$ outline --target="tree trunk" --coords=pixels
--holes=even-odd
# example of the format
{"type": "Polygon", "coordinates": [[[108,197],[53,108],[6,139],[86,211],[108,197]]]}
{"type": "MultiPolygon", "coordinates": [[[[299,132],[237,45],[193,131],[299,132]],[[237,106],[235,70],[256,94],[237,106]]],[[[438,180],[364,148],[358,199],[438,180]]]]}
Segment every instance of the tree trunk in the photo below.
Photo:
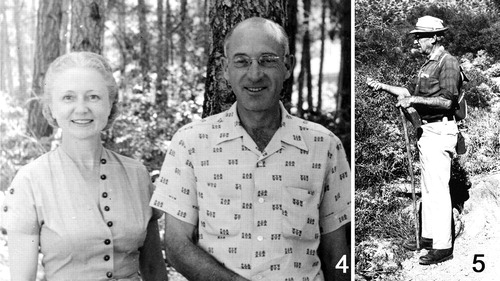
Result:
{"type": "Polygon", "coordinates": [[[105,20],[105,11],[106,9],[104,0],[72,0],[71,23],[71,28],[70,51],[87,51],[101,54],[103,49],[104,26],[105,20]]]}
{"type": "Polygon", "coordinates": [[[335,15],[333,11],[336,11],[336,15],[339,19],[340,25],[341,55],[337,99],[337,109],[335,115],[335,123],[340,125],[340,127],[336,129],[336,133],[342,141],[346,151],[349,160],[351,148],[350,144],[351,140],[350,122],[351,116],[351,64],[351,57],[350,53],[351,45],[351,21],[350,2],[347,0],[341,0],[338,2],[330,1],[330,7],[332,12],[331,17],[333,23],[335,15]]]}
{"type": "Polygon", "coordinates": [[[70,39],[68,35],[69,34],[71,33],[70,28],[69,22],[71,13],[71,7],[72,5],[71,0],[62,0],[62,12],[61,25],[60,34],[59,38],[61,39],[60,42],[60,53],[63,54],[67,53],[70,47],[70,39]]]}
{"type": "Polygon", "coordinates": [[[164,35],[163,28],[164,30],[163,21],[163,0],[157,0],[157,23],[158,33],[157,50],[157,54],[155,58],[156,62],[156,69],[157,73],[156,84],[156,101],[158,102],[164,98],[164,93],[162,85],[162,81],[164,77],[163,72],[163,68],[164,60],[163,62],[164,46],[164,35]]]}
{"type": "Polygon", "coordinates": [[[166,0],[166,6],[165,27],[165,61],[167,65],[171,65],[171,58],[173,57],[173,53],[171,56],[172,49],[173,47],[172,40],[173,40],[172,36],[171,17],[171,13],[170,0],[166,0]]]}
{"type": "Polygon", "coordinates": [[[322,95],[323,73],[324,58],[325,48],[325,37],[326,31],[325,33],[326,15],[326,0],[322,0],[322,4],[321,23],[321,38],[320,57],[320,61],[318,79],[318,86],[317,107],[317,112],[320,113],[322,109],[322,95]]]}
{"type": "Polygon", "coordinates": [[[180,9],[180,19],[181,17],[180,27],[179,38],[180,36],[179,43],[179,54],[181,61],[181,66],[182,70],[186,61],[186,55],[187,43],[188,31],[187,10],[187,0],[181,0],[180,9]]]}
{"type": "Polygon", "coordinates": [[[307,94],[308,112],[311,113],[313,112],[312,84],[312,78],[310,60],[310,38],[309,23],[309,19],[311,11],[311,0],[304,0],[304,25],[305,31],[303,39],[303,43],[302,62],[304,64],[305,76],[307,88],[307,94]]]}
{"type": "Polygon", "coordinates": [[[16,35],[17,55],[18,59],[19,89],[20,96],[24,100],[27,95],[27,85],[25,72],[24,67],[24,63],[25,59],[24,58],[25,46],[23,38],[24,34],[23,29],[21,23],[21,16],[23,15],[22,11],[23,7],[19,1],[15,1],[15,6],[14,21],[15,25],[16,35]]]}
{"type": "Polygon", "coordinates": [[[138,0],[139,23],[140,41],[140,48],[141,52],[140,56],[139,63],[141,70],[143,81],[143,91],[149,90],[149,80],[148,73],[150,69],[149,60],[150,55],[149,44],[149,35],[146,18],[147,12],[146,4],[144,0],[138,0]]]}
{"type": "Polygon", "coordinates": [[[247,18],[254,16],[261,16],[272,20],[281,25],[286,24],[287,20],[286,14],[287,10],[287,0],[270,1],[268,0],[244,1],[228,0],[214,0],[210,2],[210,11],[209,15],[211,30],[211,46],[207,69],[207,75],[205,95],[203,110],[203,117],[218,113],[227,109],[234,103],[235,99],[234,95],[228,86],[223,76],[221,57],[223,57],[223,39],[228,31],[237,23],[247,18]]]}
{"type": "Polygon", "coordinates": [[[10,45],[8,33],[7,22],[7,16],[5,4],[2,0],[1,2],[0,10],[2,18],[0,34],[0,41],[1,39],[0,45],[2,48],[2,73],[1,80],[2,78],[2,90],[6,90],[12,95],[14,91],[12,70],[10,52],[10,45]],[[7,82],[3,85],[3,81],[7,82]]]}
{"type": "Polygon", "coordinates": [[[40,5],[38,10],[35,54],[33,78],[32,86],[35,97],[28,103],[28,129],[34,137],[39,138],[51,135],[53,131],[42,114],[42,110],[39,98],[43,93],[43,82],[48,65],[60,55],[59,49],[60,43],[59,32],[61,27],[62,7],[61,1],[40,1],[40,5]]]}
{"type": "MultiPolygon", "coordinates": [[[[297,18],[298,8],[298,0],[290,0],[288,6],[287,12],[288,16],[287,24],[285,29],[289,38],[289,47],[291,56],[295,57],[296,49],[296,36],[298,28],[297,18]]],[[[283,96],[282,100],[287,110],[290,110],[291,106],[291,96],[293,91],[294,79],[293,71],[294,73],[295,63],[292,67],[291,72],[292,74],[289,79],[285,82],[283,91],[283,96]]]]}

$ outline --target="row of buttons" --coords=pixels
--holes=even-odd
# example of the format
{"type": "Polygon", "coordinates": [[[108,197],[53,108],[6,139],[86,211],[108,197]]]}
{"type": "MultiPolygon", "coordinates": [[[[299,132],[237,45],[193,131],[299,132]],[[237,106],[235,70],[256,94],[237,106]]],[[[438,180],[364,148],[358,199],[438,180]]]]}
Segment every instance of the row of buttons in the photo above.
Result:
{"type": "MultiPolygon", "coordinates": [[[[105,245],[109,245],[111,242],[110,238],[103,241],[105,245]]],[[[111,272],[107,272],[106,275],[109,279],[110,278],[113,276],[113,273],[111,272]]],[[[108,261],[110,260],[110,256],[109,255],[105,255],[104,257],[104,261],[108,261]]],[[[103,192],[102,195],[103,198],[107,198],[108,197],[108,193],[107,192],[103,192]]],[[[108,227],[112,227],[114,222],[110,221],[108,222],[107,223],[108,227]]],[[[100,176],[101,180],[106,180],[107,176],[103,174],[103,175],[100,176]]],[[[104,209],[105,211],[109,211],[110,209],[110,207],[109,206],[105,206],[104,209]]],[[[106,159],[101,159],[101,164],[106,164],[106,159]]]]}

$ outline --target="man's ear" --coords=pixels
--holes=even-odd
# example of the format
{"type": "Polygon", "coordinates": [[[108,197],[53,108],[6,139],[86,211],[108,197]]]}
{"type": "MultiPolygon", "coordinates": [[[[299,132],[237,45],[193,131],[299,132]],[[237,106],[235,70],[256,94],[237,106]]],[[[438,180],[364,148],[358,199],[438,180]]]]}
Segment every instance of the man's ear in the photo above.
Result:
{"type": "Polygon", "coordinates": [[[224,78],[228,81],[229,81],[228,65],[228,61],[227,57],[223,57],[221,58],[223,71],[224,78]]]}
{"type": "Polygon", "coordinates": [[[294,56],[293,55],[289,55],[286,57],[285,64],[286,70],[285,79],[287,79],[292,76],[292,71],[294,67],[296,61],[294,56]]]}
{"type": "Polygon", "coordinates": [[[434,45],[437,41],[437,35],[435,34],[431,39],[431,44],[433,44],[434,45]]]}

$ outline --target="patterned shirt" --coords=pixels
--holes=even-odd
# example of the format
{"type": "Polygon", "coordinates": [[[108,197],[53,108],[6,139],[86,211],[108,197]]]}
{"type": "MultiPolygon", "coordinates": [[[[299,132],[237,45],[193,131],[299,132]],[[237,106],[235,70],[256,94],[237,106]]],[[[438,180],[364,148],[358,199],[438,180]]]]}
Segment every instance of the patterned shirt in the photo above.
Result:
{"type": "MultiPolygon", "coordinates": [[[[428,97],[438,97],[440,96],[446,99],[451,100],[456,104],[460,88],[460,66],[457,59],[444,50],[444,47],[440,46],[437,50],[432,53],[429,58],[422,67],[416,79],[416,89],[410,92],[417,96],[428,97]]],[[[453,115],[454,109],[448,110],[428,108],[428,106],[416,105],[415,108],[420,115],[422,119],[427,120],[441,119],[444,116],[448,116],[453,115]]]]}
{"type": "Polygon", "coordinates": [[[324,280],[317,251],[321,235],[331,232],[350,221],[350,171],[342,144],[335,135],[320,125],[305,121],[288,114],[280,102],[283,122],[263,152],[259,151],[256,144],[240,124],[235,103],[229,110],[183,127],[174,135],[157,182],[157,188],[151,200],[151,206],[160,209],[181,220],[199,227],[198,245],[230,269],[247,278],[254,280],[324,280]]]}
{"type": "Polygon", "coordinates": [[[154,211],[148,205],[154,187],[151,182],[147,170],[140,162],[120,155],[104,148],[101,159],[99,183],[95,186],[83,177],[75,163],[60,147],[59,148],[42,156],[19,170],[8,191],[2,211],[3,220],[9,236],[19,233],[30,235],[39,235],[44,268],[47,280],[109,280],[109,278],[138,278],[139,264],[139,249],[144,243],[148,223],[154,211]]]}

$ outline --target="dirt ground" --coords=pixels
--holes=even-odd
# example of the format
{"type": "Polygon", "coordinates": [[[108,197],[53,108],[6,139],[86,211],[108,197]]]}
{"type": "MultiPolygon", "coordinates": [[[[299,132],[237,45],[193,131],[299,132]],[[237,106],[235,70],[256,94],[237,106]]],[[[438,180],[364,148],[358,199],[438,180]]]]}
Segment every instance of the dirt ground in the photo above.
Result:
{"type": "Polygon", "coordinates": [[[485,176],[477,176],[472,179],[473,185],[469,192],[470,198],[465,204],[463,213],[461,218],[464,225],[464,232],[455,240],[454,259],[437,265],[425,266],[418,265],[418,257],[427,253],[426,249],[414,254],[410,259],[403,262],[402,276],[401,280],[410,281],[461,281],[476,280],[481,281],[500,280],[500,172],[485,176]],[[476,273],[473,269],[480,270],[482,266],[480,261],[484,262],[484,270],[476,273]]]}

